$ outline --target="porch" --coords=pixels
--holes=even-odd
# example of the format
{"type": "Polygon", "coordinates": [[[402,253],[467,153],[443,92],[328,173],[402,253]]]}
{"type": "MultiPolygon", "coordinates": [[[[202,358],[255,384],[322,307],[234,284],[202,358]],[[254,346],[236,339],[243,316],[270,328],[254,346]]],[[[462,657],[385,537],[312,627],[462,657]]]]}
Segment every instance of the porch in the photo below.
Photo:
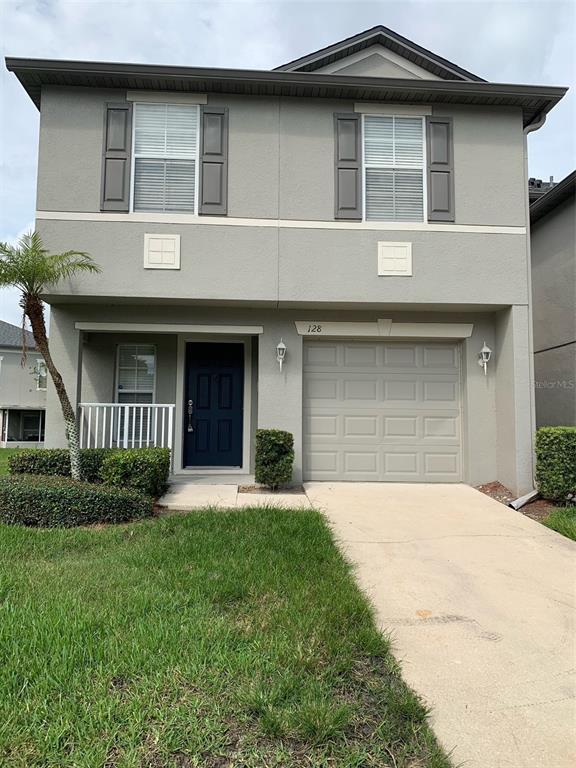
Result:
{"type": "Polygon", "coordinates": [[[77,401],[80,444],[82,448],[136,448],[159,447],[171,449],[173,475],[209,483],[211,478],[233,478],[243,483],[249,482],[253,471],[253,448],[256,425],[257,402],[254,381],[258,374],[258,327],[146,325],[91,323],[89,328],[79,328],[79,355],[77,401]]]}

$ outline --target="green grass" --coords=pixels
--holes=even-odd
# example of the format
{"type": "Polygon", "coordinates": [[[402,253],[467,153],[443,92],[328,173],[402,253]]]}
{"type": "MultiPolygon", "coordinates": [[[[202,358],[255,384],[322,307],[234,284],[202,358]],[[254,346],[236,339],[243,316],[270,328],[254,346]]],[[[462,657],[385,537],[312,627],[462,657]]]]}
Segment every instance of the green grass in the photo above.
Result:
{"type": "Polygon", "coordinates": [[[571,539],[576,541],[576,507],[565,507],[554,509],[543,522],[546,526],[571,539]]]}
{"type": "Polygon", "coordinates": [[[225,511],[209,510],[102,529],[38,530],[0,526],[0,764],[5,768],[190,768],[344,767],[448,768],[449,763],[429,728],[424,707],[402,681],[387,640],[376,630],[371,613],[319,512],[249,509],[225,511]]]}
{"type": "Polygon", "coordinates": [[[0,476],[8,474],[8,458],[20,449],[0,448],[0,476]]]}

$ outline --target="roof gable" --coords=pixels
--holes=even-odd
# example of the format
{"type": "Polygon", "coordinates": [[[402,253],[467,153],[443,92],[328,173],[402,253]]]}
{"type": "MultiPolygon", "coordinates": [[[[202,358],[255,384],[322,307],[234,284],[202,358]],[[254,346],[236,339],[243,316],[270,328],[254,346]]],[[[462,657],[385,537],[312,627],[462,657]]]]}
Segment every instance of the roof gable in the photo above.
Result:
{"type": "MultiPolygon", "coordinates": [[[[22,348],[22,329],[19,327],[4,321],[0,320],[0,347],[11,348],[22,348]]],[[[29,330],[24,330],[27,348],[32,350],[36,347],[33,335],[29,330]]]]}
{"type": "MultiPolygon", "coordinates": [[[[350,64],[357,63],[357,55],[369,48],[375,48],[374,53],[381,53],[383,60],[392,59],[391,63],[406,70],[406,74],[387,75],[375,72],[355,70],[354,74],[362,74],[370,76],[394,76],[398,77],[472,81],[483,82],[482,78],[466,70],[407,39],[382,25],[379,25],[356,35],[277,67],[275,71],[320,71],[337,74],[353,74],[344,72],[343,68],[347,67],[346,59],[350,59],[350,64]]],[[[371,61],[368,70],[376,63],[371,61]]]]}

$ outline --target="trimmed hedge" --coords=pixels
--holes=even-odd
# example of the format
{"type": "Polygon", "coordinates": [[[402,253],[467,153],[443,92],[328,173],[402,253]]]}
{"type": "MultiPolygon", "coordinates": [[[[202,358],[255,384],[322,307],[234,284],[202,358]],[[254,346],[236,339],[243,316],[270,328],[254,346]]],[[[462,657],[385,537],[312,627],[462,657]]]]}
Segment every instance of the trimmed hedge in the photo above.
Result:
{"type": "Polygon", "coordinates": [[[146,448],[142,449],[129,449],[114,451],[105,457],[100,472],[101,478],[105,484],[120,488],[129,487],[143,494],[157,498],[161,496],[167,489],[170,470],[170,450],[166,448],[146,448]]]}
{"type": "Polygon", "coordinates": [[[543,498],[556,501],[567,501],[576,494],[576,427],[543,427],[537,430],[536,439],[536,481],[539,491],[543,498]]]}
{"type": "MultiPolygon", "coordinates": [[[[9,470],[12,475],[23,474],[43,475],[69,477],[71,473],[70,460],[68,449],[23,449],[11,456],[8,461],[9,470]]],[[[100,471],[105,457],[116,449],[92,449],[81,449],[80,458],[82,477],[84,481],[94,483],[101,482],[100,471]]]]}
{"type": "MultiPolygon", "coordinates": [[[[139,448],[135,449],[82,449],[80,453],[82,477],[85,482],[95,483],[102,482],[117,487],[134,489],[143,494],[155,497],[161,496],[167,488],[170,469],[170,450],[158,448],[139,448]]],[[[23,449],[9,458],[9,470],[12,475],[25,474],[70,477],[71,470],[68,449],[23,449]]]]}
{"type": "Polygon", "coordinates": [[[130,489],[111,488],[101,484],[93,484],[75,481],[69,478],[43,475],[14,475],[0,479],[0,522],[8,524],[50,528],[61,527],[69,527],[99,523],[119,523],[151,516],[153,512],[153,503],[151,499],[130,489]]]}
{"type": "Polygon", "coordinates": [[[292,471],[294,458],[293,441],[293,435],[285,431],[270,429],[259,429],[256,433],[255,481],[274,490],[280,486],[289,483],[292,478],[292,471]]]}

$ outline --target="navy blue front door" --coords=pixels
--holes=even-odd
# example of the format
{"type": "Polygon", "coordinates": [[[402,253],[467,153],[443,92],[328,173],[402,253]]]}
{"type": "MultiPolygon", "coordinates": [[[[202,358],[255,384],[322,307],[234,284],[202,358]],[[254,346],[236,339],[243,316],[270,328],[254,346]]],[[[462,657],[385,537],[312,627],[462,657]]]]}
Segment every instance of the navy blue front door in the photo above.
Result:
{"type": "Polygon", "coordinates": [[[184,467],[240,467],[242,463],[244,359],[244,345],[240,343],[214,343],[195,342],[187,344],[184,414],[184,467]]]}

